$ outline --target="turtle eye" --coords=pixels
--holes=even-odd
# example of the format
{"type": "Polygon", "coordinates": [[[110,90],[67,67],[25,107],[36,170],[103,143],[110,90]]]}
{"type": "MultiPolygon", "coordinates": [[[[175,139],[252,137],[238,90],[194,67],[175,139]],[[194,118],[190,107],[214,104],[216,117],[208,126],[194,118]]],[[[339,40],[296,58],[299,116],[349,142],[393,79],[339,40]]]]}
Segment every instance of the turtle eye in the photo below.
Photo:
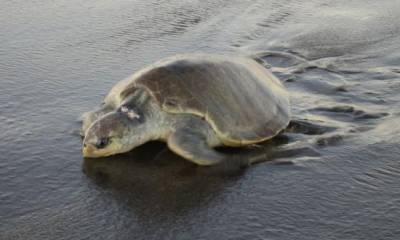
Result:
{"type": "Polygon", "coordinates": [[[97,149],[101,149],[104,148],[109,144],[110,140],[109,138],[101,138],[101,139],[97,141],[96,146],[97,149]]]}

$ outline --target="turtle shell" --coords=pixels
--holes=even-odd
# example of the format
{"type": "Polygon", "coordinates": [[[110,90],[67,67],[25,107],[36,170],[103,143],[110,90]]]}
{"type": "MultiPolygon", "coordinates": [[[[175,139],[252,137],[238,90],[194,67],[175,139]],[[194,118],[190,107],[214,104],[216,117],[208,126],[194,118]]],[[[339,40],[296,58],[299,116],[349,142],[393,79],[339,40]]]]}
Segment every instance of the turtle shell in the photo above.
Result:
{"type": "Polygon", "coordinates": [[[133,89],[140,88],[146,89],[164,111],[171,113],[181,113],[194,114],[203,118],[210,124],[224,144],[232,146],[237,146],[259,142],[271,138],[288,125],[290,118],[290,107],[288,94],[280,81],[265,68],[254,60],[245,57],[218,55],[194,54],[190,55],[179,55],[162,60],[144,69],[133,75],[125,89],[128,90],[120,94],[129,94],[133,89]]]}

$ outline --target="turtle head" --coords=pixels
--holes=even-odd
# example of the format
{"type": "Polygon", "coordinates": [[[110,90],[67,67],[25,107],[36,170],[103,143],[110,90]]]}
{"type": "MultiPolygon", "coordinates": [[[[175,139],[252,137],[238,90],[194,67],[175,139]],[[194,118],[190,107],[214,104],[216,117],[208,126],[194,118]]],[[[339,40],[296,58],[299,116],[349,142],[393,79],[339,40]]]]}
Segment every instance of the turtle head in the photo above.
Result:
{"type": "Polygon", "coordinates": [[[86,135],[83,141],[83,157],[103,157],[125,152],[127,152],[149,140],[144,117],[137,111],[122,105],[117,111],[106,114],[93,123],[86,132],[86,135]]]}

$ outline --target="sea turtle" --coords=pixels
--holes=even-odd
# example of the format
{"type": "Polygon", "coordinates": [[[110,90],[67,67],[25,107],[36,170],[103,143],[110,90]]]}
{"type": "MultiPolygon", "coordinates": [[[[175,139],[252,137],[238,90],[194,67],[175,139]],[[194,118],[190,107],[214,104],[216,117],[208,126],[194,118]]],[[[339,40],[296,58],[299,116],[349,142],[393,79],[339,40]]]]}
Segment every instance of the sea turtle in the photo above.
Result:
{"type": "Polygon", "coordinates": [[[98,110],[96,117],[92,117],[84,127],[85,135],[83,143],[83,157],[101,157],[126,152],[146,142],[153,140],[164,140],[172,151],[188,160],[200,165],[214,165],[230,158],[229,156],[214,149],[219,146],[226,146],[235,147],[248,145],[264,141],[273,137],[288,125],[290,118],[290,107],[288,94],[281,82],[265,68],[253,59],[239,56],[203,54],[187,54],[170,57],[155,63],[139,71],[127,79],[117,84],[106,97],[104,110],[98,110]]]}

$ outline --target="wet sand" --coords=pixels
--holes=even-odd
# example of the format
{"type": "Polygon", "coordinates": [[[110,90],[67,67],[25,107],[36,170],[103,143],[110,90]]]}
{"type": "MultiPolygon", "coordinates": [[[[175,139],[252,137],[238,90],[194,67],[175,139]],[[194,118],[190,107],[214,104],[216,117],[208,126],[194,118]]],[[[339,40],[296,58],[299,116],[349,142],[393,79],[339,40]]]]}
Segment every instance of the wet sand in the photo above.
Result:
{"type": "Polygon", "coordinates": [[[395,1],[307,1],[178,1],[30,1],[3,1],[0,11],[0,146],[0,239],[296,239],[398,239],[400,235],[400,161],[400,103],[400,5],[395,1]],[[232,53],[254,56],[281,79],[291,94],[293,121],[288,129],[272,140],[256,146],[253,150],[263,152],[270,160],[233,174],[208,171],[197,167],[173,154],[161,143],[150,143],[129,153],[104,159],[82,159],[78,116],[96,107],[113,85],[142,67],[167,56],[190,52],[232,53]]]}

